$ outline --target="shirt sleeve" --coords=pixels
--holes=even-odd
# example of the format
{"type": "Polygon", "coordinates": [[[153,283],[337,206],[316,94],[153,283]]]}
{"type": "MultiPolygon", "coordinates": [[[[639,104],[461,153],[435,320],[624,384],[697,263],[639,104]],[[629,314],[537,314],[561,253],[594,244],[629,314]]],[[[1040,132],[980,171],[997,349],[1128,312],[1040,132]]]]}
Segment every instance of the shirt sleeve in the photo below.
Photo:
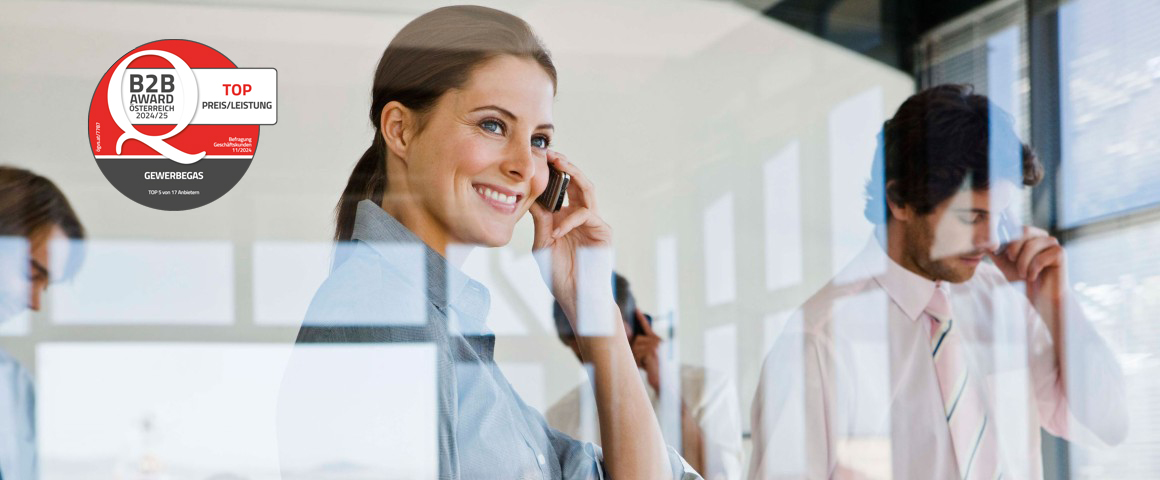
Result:
{"type": "MultiPolygon", "coordinates": [[[[595,479],[606,480],[610,478],[604,466],[602,448],[588,442],[582,442],[549,427],[547,431],[549,439],[558,455],[563,479],[568,480],[582,480],[595,479]]],[[[692,469],[676,451],[670,446],[666,446],[669,459],[669,465],[673,480],[703,480],[702,476],[692,469]]]]}
{"type": "Polygon", "coordinates": [[[23,387],[21,393],[26,403],[27,416],[26,417],[25,435],[26,441],[26,453],[23,458],[26,471],[28,471],[30,480],[39,478],[39,459],[37,446],[36,403],[34,382],[29,372],[22,368],[22,380],[23,387]]]}
{"type": "Polygon", "coordinates": [[[724,378],[718,382],[710,382],[710,375],[706,374],[703,396],[694,414],[695,420],[701,431],[704,442],[705,458],[704,475],[712,480],[725,479],[740,479],[742,474],[742,439],[740,410],[736,387],[732,379],[724,378]]]}
{"type": "Polygon", "coordinates": [[[1065,383],[1061,375],[1060,366],[1055,354],[1054,341],[1042,318],[1028,302],[1028,354],[1040,422],[1046,430],[1055,435],[1085,444],[1117,445],[1127,436],[1128,425],[1125,386],[1122,370],[1113,352],[1087,319],[1072,292],[1065,306],[1065,335],[1068,376],[1065,383]]]}
{"type": "Polygon", "coordinates": [[[35,391],[32,376],[20,363],[0,349],[0,421],[3,425],[0,429],[0,477],[7,479],[37,478],[36,417],[35,391]]]}
{"type": "Polygon", "coordinates": [[[798,332],[788,332],[781,336],[765,359],[751,412],[752,451],[749,472],[749,480],[804,478],[829,478],[833,469],[830,409],[833,405],[827,395],[822,356],[814,336],[798,332]]]}

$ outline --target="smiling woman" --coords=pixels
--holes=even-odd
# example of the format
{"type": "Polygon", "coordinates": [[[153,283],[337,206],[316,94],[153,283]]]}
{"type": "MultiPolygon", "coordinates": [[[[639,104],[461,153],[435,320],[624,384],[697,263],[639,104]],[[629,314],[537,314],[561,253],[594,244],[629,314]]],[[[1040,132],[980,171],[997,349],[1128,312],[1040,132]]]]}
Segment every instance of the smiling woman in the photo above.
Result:
{"type": "Polygon", "coordinates": [[[335,238],[340,244],[331,273],[315,295],[297,339],[298,346],[285,375],[279,409],[279,439],[284,476],[318,474],[302,458],[317,458],[320,452],[342,452],[340,457],[319,458],[314,467],[350,463],[353,453],[374,444],[418,465],[380,464],[364,471],[376,477],[503,478],[700,478],[663,439],[626,338],[611,288],[611,230],[599,215],[591,184],[581,171],[550,147],[557,72],[546,50],[523,20],[492,8],[460,6],[437,9],[413,20],[399,32],[382,56],[375,75],[370,116],[376,135],[353,171],[337,208],[335,238]],[[494,362],[495,337],[486,326],[490,298],[487,289],[446,260],[449,245],[499,247],[509,243],[518,220],[530,211],[535,223],[533,245],[545,282],[573,325],[581,312],[596,328],[574,329],[602,334],[577,338],[580,354],[591,366],[604,449],[576,440],[550,428],[539,413],[526,405],[494,362]],[[384,365],[347,364],[333,372],[318,364],[309,343],[360,343],[351,347],[396,349],[419,346],[412,360],[384,365]],[[357,411],[355,399],[384,386],[402,398],[411,399],[435,391],[434,418],[423,418],[423,405],[396,411],[357,411]],[[549,165],[571,176],[568,206],[552,212],[535,202],[548,183],[549,165]],[[414,369],[434,364],[436,378],[417,378],[414,369]],[[430,445],[437,450],[429,457],[423,449],[430,445]],[[339,418],[357,418],[340,427],[339,418]]]}
{"type": "MultiPolygon", "coordinates": [[[[482,138],[492,137],[491,152],[502,146],[521,147],[513,139],[528,138],[523,145],[546,149],[549,143],[551,110],[557,79],[556,69],[549,54],[525,22],[505,13],[482,7],[452,7],[435,10],[418,18],[401,29],[383,54],[375,73],[369,117],[376,130],[372,144],[360,159],[351,175],[336,212],[336,241],[351,240],[357,204],[366,198],[382,206],[386,190],[397,197],[409,192],[395,190],[413,186],[390,179],[391,164],[406,163],[408,157],[430,158],[436,153],[422,146],[411,148],[411,140],[434,122],[433,129],[439,133],[466,134],[456,146],[468,148],[484,148],[482,138]],[[524,130],[538,120],[544,120],[534,140],[524,130]],[[520,120],[510,108],[523,108],[530,117],[515,125],[506,125],[520,120]],[[530,90],[537,90],[530,98],[523,95],[530,90]],[[502,100],[515,105],[495,105],[502,100]],[[396,144],[388,146],[388,138],[394,139],[396,144]],[[531,72],[529,79],[517,77],[531,72]],[[515,70],[503,68],[514,64],[515,70]]],[[[452,146],[437,147],[446,152],[452,146]]],[[[546,170],[546,159],[541,164],[546,170]]]]}
{"type": "Polygon", "coordinates": [[[380,135],[387,148],[387,192],[381,204],[383,209],[407,226],[428,245],[443,254],[448,243],[475,244],[496,247],[509,243],[516,222],[531,206],[535,197],[546,186],[554,86],[551,75],[536,61],[508,54],[485,60],[474,68],[464,84],[441,95],[432,107],[422,110],[410,108],[397,101],[387,102],[380,115],[380,135]]]}

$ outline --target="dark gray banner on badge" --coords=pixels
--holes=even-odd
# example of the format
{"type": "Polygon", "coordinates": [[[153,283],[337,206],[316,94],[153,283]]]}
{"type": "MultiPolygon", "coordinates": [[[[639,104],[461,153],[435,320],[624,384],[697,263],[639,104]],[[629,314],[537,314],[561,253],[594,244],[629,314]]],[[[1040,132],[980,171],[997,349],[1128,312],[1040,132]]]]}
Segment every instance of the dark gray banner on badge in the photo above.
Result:
{"type": "Polygon", "coordinates": [[[126,196],[140,204],[160,210],[175,211],[194,209],[208,204],[223,196],[242,178],[252,160],[248,159],[202,159],[195,163],[186,165],[164,159],[151,159],[97,159],[98,166],[110,183],[126,196]]]}

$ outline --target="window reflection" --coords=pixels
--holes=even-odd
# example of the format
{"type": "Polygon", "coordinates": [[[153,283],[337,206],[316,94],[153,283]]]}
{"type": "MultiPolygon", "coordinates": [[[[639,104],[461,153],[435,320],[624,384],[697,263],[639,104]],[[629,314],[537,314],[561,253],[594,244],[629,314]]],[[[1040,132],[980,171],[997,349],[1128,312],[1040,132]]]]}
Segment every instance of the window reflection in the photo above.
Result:
{"type": "MultiPolygon", "coordinates": [[[[867,178],[882,178],[870,174],[870,165],[878,146],[876,140],[884,119],[883,106],[884,99],[882,87],[873,87],[844,100],[830,110],[828,118],[830,220],[831,272],[837,275],[862,250],[873,229],[873,225],[863,215],[867,178]]],[[[868,273],[873,274],[885,268],[884,264],[868,273]]],[[[842,283],[853,281],[857,278],[841,278],[842,283]]]]}
{"type": "Polygon", "coordinates": [[[764,180],[763,185],[765,220],[766,289],[773,290],[793,286],[802,281],[802,218],[800,194],[800,144],[795,140],[765,163],[763,168],[764,180]]]}
{"type": "Polygon", "coordinates": [[[225,241],[216,242],[121,240],[88,240],[85,263],[74,279],[54,290],[52,297],[52,319],[59,324],[183,324],[228,325],[234,322],[234,268],[233,245],[225,241]]]}
{"type": "Polygon", "coordinates": [[[288,345],[262,344],[222,344],[46,343],[37,348],[39,449],[42,479],[99,478],[139,478],[143,468],[153,468],[152,474],[183,478],[207,478],[212,475],[231,474],[257,479],[278,479],[278,457],[274,414],[281,376],[291,349],[288,345]]]}
{"type": "Polygon", "coordinates": [[[1062,193],[1058,207],[1065,225],[1074,226],[1095,218],[1160,202],[1160,143],[1156,139],[1160,123],[1154,113],[1160,104],[1160,31],[1154,27],[1160,19],[1160,4],[1147,0],[1077,0],[1063,4],[1059,11],[1061,111],[1062,193]]]}
{"type": "Polygon", "coordinates": [[[256,324],[283,325],[300,325],[315,292],[329,273],[333,247],[329,242],[297,242],[259,241],[253,245],[253,317],[256,324]]]}
{"type": "Polygon", "coordinates": [[[736,279],[734,225],[734,210],[733,195],[729,193],[720,197],[705,208],[703,216],[703,230],[705,270],[706,305],[711,306],[732,302],[736,299],[736,279]]]}
{"type": "Polygon", "coordinates": [[[437,472],[436,409],[436,352],[433,344],[410,344],[338,345],[295,345],[277,399],[277,443],[284,478],[326,478],[343,475],[362,476],[369,478],[433,478],[437,472]]]}
{"type": "Polygon", "coordinates": [[[1160,258],[1155,253],[1160,247],[1160,223],[1151,223],[1128,228],[1119,232],[1091,236],[1070,243],[1071,280],[1088,317],[1099,332],[1111,345],[1119,359],[1125,375],[1128,412],[1131,423],[1126,441],[1114,449],[1092,450],[1074,446],[1071,452],[1071,470],[1074,478],[1154,478],[1160,476],[1160,354],[1160,328],[1154,320],[1160,317],[1160,258]]]}

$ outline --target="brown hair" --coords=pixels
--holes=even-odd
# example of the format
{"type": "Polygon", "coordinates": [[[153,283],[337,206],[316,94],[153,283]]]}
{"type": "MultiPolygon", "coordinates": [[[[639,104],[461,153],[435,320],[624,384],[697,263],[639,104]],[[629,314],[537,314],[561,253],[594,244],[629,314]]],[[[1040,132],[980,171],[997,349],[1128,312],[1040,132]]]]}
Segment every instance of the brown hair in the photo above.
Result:
{"type": "Polygon", "coordinates": [[[474,68],[500,55],[511,55],[536,61],[547,73],[555,86],[557,74],[549,53],[526,22],[513,15],[494,9],[476,6],[452,6],[437,9],[420,16],[402,28],[384,51],[375,73],[369,117],[375,128],[374,139],[353,170],[336,209],[335,241],[348,241],[352,237],[357,203],[368,198],[378,204],[382,204],[387,178],[386,162],[387,151],[380,129],[380,115],[387,102],[396,101],[419,113],[421,129],[422,117],[446,91],[464,86],[474,68]]]}
{"type": "MultiPolygon", "coordinates": [[[[0,165],[0,236],[29,238],[42,229],[53,226],[59,226],[67,238],[74,240],[82,240],[85,236],[85,231],[76,214],[61,190],[51,180],[24,169],[0,165]]],[[[64,277],[68,278],[74,274],[83,258],[83,251],[78,242],[71,242],[75,245],[70,248],[69,258],[65,265],[64,277]]]]}
{"type": "Polygon", "coordinates": [[[971,188],[976,191],[988,189],[992,181],[999,179],[1009,180],[1018,185],[1034,186],[1043,179],[1044,169],[1033,150],[1018,138],[1012,117],[984,96],[975,93],[970,85],[946,84],[932,87],[912,95],[899,108],[894,117],[884,123],[870,181],[866,187],[867,199],[864,214],[873,223],[883,223],[891,217],[887,199],[899,205],[912,206],[919,215],[928,214],[940,203],[954,195],[969,178],[971,188]]]}

